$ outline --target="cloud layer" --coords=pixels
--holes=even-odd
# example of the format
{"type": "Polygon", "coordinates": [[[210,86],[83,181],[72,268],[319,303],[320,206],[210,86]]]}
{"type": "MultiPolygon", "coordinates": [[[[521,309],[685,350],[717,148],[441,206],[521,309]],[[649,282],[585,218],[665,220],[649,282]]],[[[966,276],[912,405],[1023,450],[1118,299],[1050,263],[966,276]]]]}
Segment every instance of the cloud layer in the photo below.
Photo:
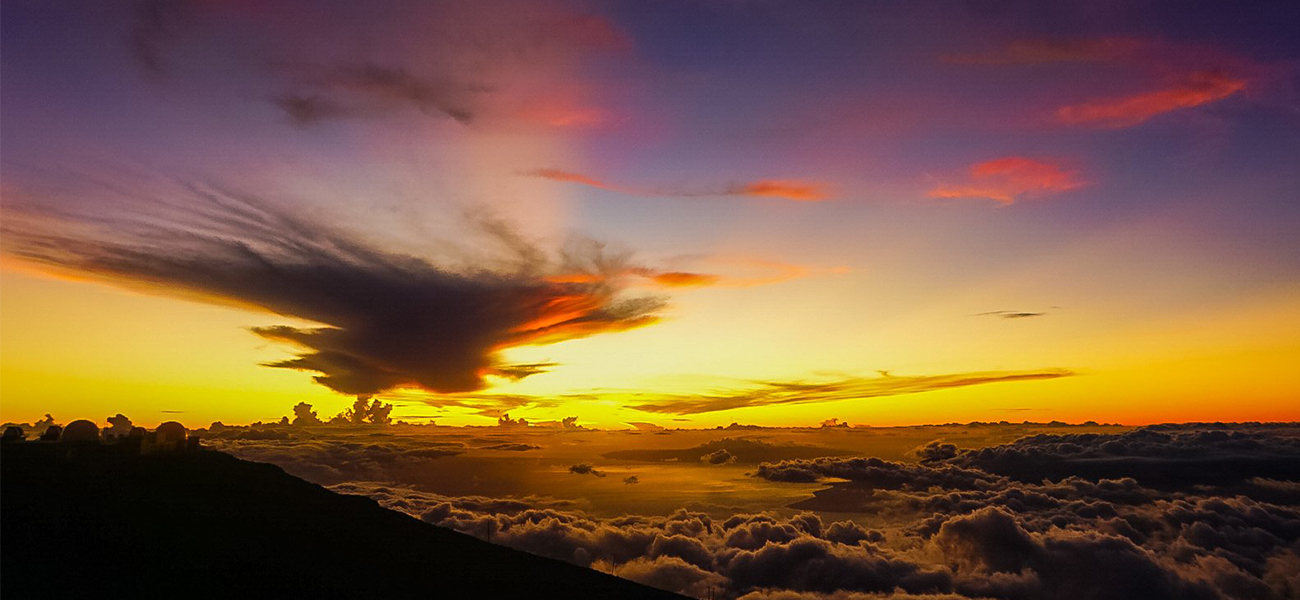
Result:
{"type": "MultiPolygon", "coordinates": [[[[1231,479],[1214,470],[1217,461],[1251,455],[1300,462],[1300,428],[1293,424],[1197,424],[1147,427],[1116,434],[1040,433],[1007,444],[965,449],[939,439],[916,449],[920,464],[865,457],[804,458],[760,464],[752,475],[769,487],[831,481],[813,497],[770,512],[739,511],[714,505],[669,510],[659,517],[600,511],[596,498],[575,501],[524,495],[519,497],[453,496],[429,492],[418,477],[475,451],[437,438],[472,434],[444,427],[416,437],[411,430],[370,442],[375,426],[349,426],[342,429],[273,427],[213,430],[219,444],[240,456],[270,461],[335,484],[335,492],[362,494],[425,521],[526,551],[595,568],[658,587],[699,597],[743,597],[751,600],[998,599],[1137,599],[1282,600],[1300,593],[1300,474],[1262,467],[1236,468],[1231,479]],[[1091,465],[1117,455],[1149,466],[1124,475],[1099,474],[1091,465]],[[1031,459],[1042,476],[1022,476],[1014,466],[1031,459]],[[1175,479],[1156,475],[1171,468],[1181,474],[1175,479]]],[[[591,463],[559,463],[551,476],[632,494],[651,493],[655,477],[579,477],[603,472],[591,463]]],[[[722,482],[727,455],[720,452],[671,462],[722,482]]],[[[588,439],[589,433],[565,433],[564,448],[588,439]]],[[[970,432],[951,426],[946,434],[970,442],[970,432]]],[[[817,431],[836,439],[852,432],[817,431]]],[[[871,435],[897,435],[885,429],[871,435]]]]}
{"type": "MultiPolygon", "coordinates": [[[[885,529],[868,528],[854,521],[827,522],[815,513],[714,515],[682,509],[664,517],[627,516],[604,518],[548,501],[445,497],[403,488],[358,483],[335,486],[335,491],[364,494],[430,522],[520,549],[604,570],[658,587],[700,597],[723,592],[756,600],[862,600],[883,597],[919,598],[1082,599],[1283,599],[1300,590],[1293,570],[1300,562],[1300,515],[1292,501],[1278,502],[1257,498],[1281,482],[1259,485],[1246,494],[1204,487],[1189,479],[1179,491],[1156,491],[1128,478],[1091,480],[1072,476],[1058,482],[1023,483],[975,469],[893,463],[876,459],[821,459],[797,463],[814,466],[821,476],[849,479],[862,503],[857,506],[824,506],[820,510],[872,513],[885,529]]],[[[788,465],[759,471],[760,478],[792,472],[788,465]]],[[[1293,439],[1296,432],[1286,429],[1275,434],[1293,439]]],[[[1193,437],[1205,430],[1182,428],[1193,437]]]]}

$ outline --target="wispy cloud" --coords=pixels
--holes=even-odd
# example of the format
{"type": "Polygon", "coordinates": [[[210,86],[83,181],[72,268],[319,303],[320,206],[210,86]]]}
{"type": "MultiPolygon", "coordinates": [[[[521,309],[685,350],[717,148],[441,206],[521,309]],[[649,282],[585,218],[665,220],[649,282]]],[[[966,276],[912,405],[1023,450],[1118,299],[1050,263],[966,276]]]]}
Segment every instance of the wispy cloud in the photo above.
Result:
{"type": "Polygon", "coordinates": [[[718,255],[680,256],[667,262],[681,266],[699,267],[703,270],[675,268],[666,269],[634,264],[628,256],[620,257],[620,266],[605,264],[596,269],[566,261],[560,270],[544,277],[548,281],[554,283],[594,284],[610,280],[621,286],[648,286],[664,288],[685,288],[708,287],[741,288],[763,286],[823,273],[839,274],[848,272],[847,267],[813,268],[775,260],[740,256],[718,255]]]}
{"type": "Polygon", "coordinates": [[[483,220],[480,228],[503,249],[506,261],[485,261],[486,266],[453,267],[430,259],[391,253],[251,197],[204,186],[181,186],[170,199],[128,209],[100,206],[78,214],[8,204],[2,231],[6,254],[57,269],[166,294],[180,294],[213,302],[237,304],[319,324],[315,326],[284,325],[254,328],[258,335],[300,348],[296,357],[267,365],[313,372],[318,383],[344,394],[370,394],[409,386],[436,392],[463,392],[484,388],[488,375],[516,379],[549,369],[550,363],[504,364],[498,354],[506,348],[563,341],[654,324],[665,300],[655,296],[624,297],[618,278],[600,277],[588,282],[548,280],[548,275],[580,265],[591,274],[626,271],[623,257],[606,255],[599,243],[567,248],[562,258],[552,258],[497,221],[483,220]]]}
{"type": "Polygon", "coordinates": [[[303,126],[334,118],[380,115],[409,107],[427,115],[439,115],[467,124],[474,118],[479,101],[477,97],[489,90],[487,86],[466,81],[449,80],[437,81],[417,76],[404,68],[371,63],[303,70],[293,92],[273,97],[272,102],[282,109],[294,123],[303,126]]]}
{"type": "Polygon", "coordinates": [[[768,196],[798,201],[813,202],[831,199],[826,184],[796,180],[760,180],[741,184],[734,184],[725,188],[725,195],[752,196],[768,196]]]}
{"type": "Polygon", "coordinates": [[[1089,125],[1107,128],[1121,128],[1139,124],[1161,114],[1202,105],[1224,99],[1244,89],[1247,83],[1245,79],[1235,77],[1221,71],[1202,71],[1191,73],[1165,88],[1123,96],[1093,100],[1060,107],[1055,114],[1060,122],[1071,125],[1089,125]]]}
{"type": "Polygon", "coordinates": [[[1039,317],[1047,315],[1046,312],[1012,311],[1003,310],[1001,311],[992,311],[980,313],[976,316],[990,316],[1005,319],[1019,319],[1039,317]]]}
{"type": "Polygon", "coordinates": [[[221,55],[223,83],[254,83],[263,97],[282,110],[292,124],[304,127],[335,120],[371,118],[412,113],[450,119],[462,123],[527,124],[558,128],[589,127],[606,121],[608,112],[594,99],[573,93],[575,81],[590,58],[622,55],[633,46],[631,38],[611,20],[573,4],[504,0],[488,3],[465,0],[412,4],[399,11],[381,10],[358,11],[328,4],[316,6],[313,19],[302,19],[297,8],[279,3],[194,0],[142,0],[126,3],[132,9],[127,41],[132,58],[147,76],[187,86],[212,69],[210,57],[221,55]],[[361,49],[351,42],[366,40],[361,49]]]}
{"type": "Polygon", "coordinates": [[[1034,371],[997,371],[918,376],[897,376],[886,374],[871,378],[849,378],[820,382],[790,381],[771,381],[757,382],[752,388],[696,394],[663,395],[638,404],[632,404],[630,408],[647,412],[683,415],[713,412],[742,408],[790,404],[801,404],[882,397],[994,383],[1053,379],[1073,376],[1074,372],[1064,369],[1047,369],[1034,371]]]}
{"type": "Polygon", "coordinates": [[[1129,37],[1101,37],[1064,39],[1042,38],[1013,40],[1000,47],[973,52],[946,54],[940,57],[941,61],[952,64],[989,65],[1034,65],[1054,63],[1089,62],[1106,62],[1135,57],[1145,52],[1149,52],[1156,46],[1152,41],[1129,37]]]}
{"type": "Polygon", "coordinates": [[[717,284],[721,279],[720,275],[675,271],[656,272],[649,270],[638,270],[637,274],[646,277],[659,286],[673,288],[698,287],[717,284]]]}
{"type": "Polygon", "coordinates": [[[1165,82],[1159,87],[1065,104],[1057,107],[1051,116],[1059,124],[1105,128],[1123,128],[1137,125],[1159,115],[1212,103],[1229,97],[1245,89],[1250,79],[1249,74],[1261,68],[1254,62],[1212,46],[1182,44],[1161,40],[1126,37],[1102,37],[1098,38],[1032,39],[1014,40],[1001,47],[972,53],[945,55],[941,60],[955,64],[1007,66],[1060,63],[1097,64],[1128,67],[1145,74],[1145,79],[1165,82]]]}
{"type": "Polygon", "coordinates": [[[574,183],[628,195],[687,198],[698,197],[770,197],[801,202],[813,202],[831,200],[830,187],[822,183],[791,179],[767,179],[703,187],[695,189],[676,188],[639,187],[614,184],[580,173],[552,168],[541,168],[520,173],[523,175],[567,183],[574,183]]]}
{"type": "Polygon", "coordinates": [[[937,186],[928,193],[931,198],[987,198],[1005,205],[1022,200],[1039,198],[1084,187],[1088,183],[1081,179],[1078,171],[1064,168],[1055,161],[1017,156],[1008,156],[975,164],[970,167],[966,176],[958,181],[937,186]]]}

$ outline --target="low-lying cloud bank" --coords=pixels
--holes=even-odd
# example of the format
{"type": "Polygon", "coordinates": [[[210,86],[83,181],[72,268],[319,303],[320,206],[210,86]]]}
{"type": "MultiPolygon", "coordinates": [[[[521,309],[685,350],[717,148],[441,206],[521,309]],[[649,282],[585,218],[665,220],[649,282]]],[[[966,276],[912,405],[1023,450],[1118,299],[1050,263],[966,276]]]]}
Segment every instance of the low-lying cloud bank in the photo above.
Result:
{"type": "Polygon", "coordinates": [[[1231,455],[1299,459],[1300,425],[1215,425],[1150,427],[1116,435],[1041,435],[986,449],[961,451],[936,441],[917,452],[926,460],[919,464],[859,458],[798,459],[760,465],[753,475],[776,482],[837,481],[808,503],[818,510],[860,512],[862,519],[830,521],[810,511],[793,514],[738,514],[728,518],[682,509],[666,517],[596,517],[564,501],[441,496],[390,485],[355,482],[333,486],[336,492],[363,494],[429,522],[523,550],[596,568],[658,587],[700,597],[723,594],[752,600],[858,600],[883,597],[909,598],[1088,599],[1285,599],[1300,593],[1300,480],[1269,478],[1275,463],[1264,460],[1232,481],[1216,477],[1208,484],[1191,477],[1176,485],[1147,486],[1134,477],[1093,478],[1090,464],[1124,448],[1124,457],[1152,462],[1188,460],[1208,465],[1231,455]],[[1059,461],[1059,473],[1076,464],[1078,473],[1056,480],[1031,482],[983,469],[1016,463],[1027,455],[1041,462],[1059,461]]]}
{"type": "Polygon", "coordinates": [[[461,442],[425,440],[345,439],[316,438],[291,432],[284,429],[249,429],[209,432],[207,440],[209,445],[245,460],[275,464],[294,476],[322,484],[333,484],[351,481],[410,481],[430,466],[428,462],[466,452],[468,448],[461,442]]]}
{"type": "Polygon", "coordinates": [[[1158,425],[1118,434],[1035,435],[1004,445],[963,452],[944,461],[948,464],[1002,474],[1023,481],[1059,478],[1074,475],[1092,478],[1134,477],[1146,484],[1166,488],[1176,488],[1191,483],[1203,485],[1229,484],[1254,477],[1300,480],[1300,439],[1293,424],[1245,424],[1158,425]]]}

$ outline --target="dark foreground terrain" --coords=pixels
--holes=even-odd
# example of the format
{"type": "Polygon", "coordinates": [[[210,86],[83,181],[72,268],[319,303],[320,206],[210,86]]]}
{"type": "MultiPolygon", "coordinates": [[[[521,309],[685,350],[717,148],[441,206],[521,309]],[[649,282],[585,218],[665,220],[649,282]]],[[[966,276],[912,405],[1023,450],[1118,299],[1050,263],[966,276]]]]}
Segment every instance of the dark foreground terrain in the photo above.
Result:
{"type": "Polygon", "coordinates": [[[54,444],[6,444],[0,454],[0,510],[2,539],[0,593],[4,598],[233,597],[330,598],[587,598],[667,600],[682,597],[594,571],[487,543],[380,507],[368,498],[340,495],[288,475],[276,466],[243,461],[212,450],[127,456],[89,447],[78,453],[54,444]]]}

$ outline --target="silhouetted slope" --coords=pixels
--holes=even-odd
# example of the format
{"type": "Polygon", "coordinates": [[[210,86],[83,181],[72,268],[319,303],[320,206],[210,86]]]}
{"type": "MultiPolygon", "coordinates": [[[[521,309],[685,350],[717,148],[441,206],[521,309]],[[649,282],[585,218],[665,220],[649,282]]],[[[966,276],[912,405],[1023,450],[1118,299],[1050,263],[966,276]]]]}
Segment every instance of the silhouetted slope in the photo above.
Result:
{"type": "Polygon", "coordinates": [[[6,598],[150,597],[419,598],[584,598],[668,600],[682,597],[587,569],[498,546],[382,508],[368,498],[340,495],[286,474],[276,466],[243,461],[215,451],[128,456],[99,451],[73,459],[57,458],[51,445],[24,443],[5,446],[0,455],[0,509],[2,538],[0,594],[6,598]]]}

